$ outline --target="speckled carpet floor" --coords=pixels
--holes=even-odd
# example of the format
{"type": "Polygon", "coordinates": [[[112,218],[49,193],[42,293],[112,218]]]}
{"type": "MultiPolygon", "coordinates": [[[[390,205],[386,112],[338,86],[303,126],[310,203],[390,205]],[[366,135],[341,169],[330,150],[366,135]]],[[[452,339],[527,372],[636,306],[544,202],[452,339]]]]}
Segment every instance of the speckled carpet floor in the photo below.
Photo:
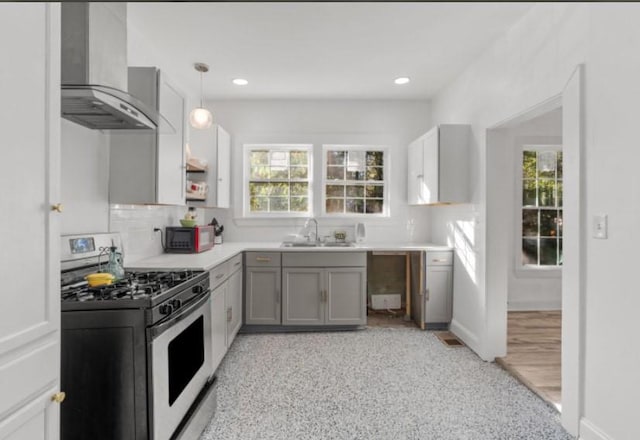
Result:
{"type": "Polygon", "coordinates": [[[361,439],[366,440],[505,440],[528,439],[534,440],[573,439],[561,427],[558,414],[496,364],[483,362],[466,347],[448,348],[431,333],[409,328],[369,328],[354,332],[239,335],[219,369],[218,409],[214,418],[203,434],[200,440],[271,440],[361,439]]]}

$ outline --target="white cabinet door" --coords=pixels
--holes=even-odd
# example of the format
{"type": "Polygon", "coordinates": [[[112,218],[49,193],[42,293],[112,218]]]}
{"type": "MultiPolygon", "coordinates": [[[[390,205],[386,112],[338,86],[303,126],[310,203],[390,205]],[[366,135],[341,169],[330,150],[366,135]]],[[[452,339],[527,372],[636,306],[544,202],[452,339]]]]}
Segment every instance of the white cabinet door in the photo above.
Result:
{"type": "Polygon", "coordinates": [[[439,201],[439,133],[438,127],[435,127],[424,136],[422,145],[423,151],[423,162],[422,166],[423,172],[423,182],[421,194],[422,203],[434,203],[439,201]]]}
{"type": "Polygon", "coordinates": [[[230,197],[231,151],[231,141],[230,136],[222,127],[218,126],[217,135],[218,154],[217,161],[217,202],[215,206],[221,208],[230,208],[230,197]]]}
{"type": "Polygon", "coordinates": [[[159,96],[159,109],[161,114],[168,119],[175,129],[175,133],[158,133],[157,176],[157,203],[164,204],[185,205],[185,175],[184,124],[184,100],[181,94],[167,80],[166,75],[160,72],[158,80],[159,96]]]}
{"type": "Polygon", "coordinates": [[[309,268],[285,268],[283,271],[283,314],[282,321],[283,325],[324,325],[325,317],[324,288],[325,273],[323,269],[309,268]]]}
{"type": "Polygon", "coordinates": [[[366,268],[328,268],[326,271],[326,292],[327,311],[326,324],[337,325],[362,325],[366,324],[366,268]]]}
{"type": "Polygon", "coordinates": [[[427,266],[426,273],[426,295],[427,297],[425,309],[425,323],[450,323],[452,316],[453,273],[453,266],[427,266]]]}
{"type": "Polygon", "coordinates": [[[412,205],[425,203],[422,195],[423,175],[422,167],[423,161],[422,138],[420,138],[410,144],[408,148],[408,171],[407,175],[408,181],[408,203],[412,205]]]}
{"type": "Polygon", "coordinates": [[[215,371],[224,357],[227,351],[227,325],[226,298],[227,284],[225,282],[211,292],[211,311],[212,315],[211,319],[212,341],[213,372],[215,371]]]}
{"type": "Polygon", "coordinates": [[[230,347],[236,335],[242,324],[242,271],[235,271],[226,282],[227,286],[227,311],[228,315],[227,328],[227,347],[230,347]]]}
{"type": "Polygon", "coordinates": [[[0,313],[0,440],[57,440],[59,436],[59,405],[50,400],[59,387],[60,375],[60,274],[59,270],[60,213],[51,208],[60,201],[60,5],[53,3],[0,3],[0,35],[3,41],[3,65],[0,71],[0,130],[4,147],[0,164],[0,186],[3,190],[3,205],[13,213],[20,213],[20,230],[29,234],[26,242],[24,234],[6,233],[16,228],[15,215],[0,215],[0,227],[3,232],[0,262],[3,306],[0,313]]]}

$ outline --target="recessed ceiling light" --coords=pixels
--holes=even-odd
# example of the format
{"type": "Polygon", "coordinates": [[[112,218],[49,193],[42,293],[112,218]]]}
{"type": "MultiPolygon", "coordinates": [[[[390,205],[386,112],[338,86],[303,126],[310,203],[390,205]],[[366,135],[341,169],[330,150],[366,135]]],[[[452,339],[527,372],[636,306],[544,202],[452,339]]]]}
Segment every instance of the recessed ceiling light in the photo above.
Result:
{"type": "Polygon", "coordinates": [[[248,80],[240,78],[233,79],[233,84],[241,86],[247,85],[248,84],[248,80]]]}
{"type": "Polygon", "coordinates": [[[398,85],[402,85],[406,84],[410,82],[410,78],[406,77],[399,77],[394,80],[394,83],[398,85]]]}

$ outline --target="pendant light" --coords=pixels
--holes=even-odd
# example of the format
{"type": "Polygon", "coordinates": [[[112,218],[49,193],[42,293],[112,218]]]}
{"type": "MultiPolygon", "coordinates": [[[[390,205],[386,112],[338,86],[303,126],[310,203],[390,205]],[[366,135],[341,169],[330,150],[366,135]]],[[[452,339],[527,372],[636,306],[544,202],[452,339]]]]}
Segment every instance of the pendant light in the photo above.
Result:
{"type": "Polygon", "coordinates": [[[208,109],[204,108],[203,101],[203,86],[202,88],[203,73],[208,72],[209,68],[207,64],[201,63],[195,63],[194,67],[196,71],[200,72],[200,106],[191,110],[189,118],[191,126],[197,129],[207,129],[212,125],[213,119],[212,113],[208,109]]]}

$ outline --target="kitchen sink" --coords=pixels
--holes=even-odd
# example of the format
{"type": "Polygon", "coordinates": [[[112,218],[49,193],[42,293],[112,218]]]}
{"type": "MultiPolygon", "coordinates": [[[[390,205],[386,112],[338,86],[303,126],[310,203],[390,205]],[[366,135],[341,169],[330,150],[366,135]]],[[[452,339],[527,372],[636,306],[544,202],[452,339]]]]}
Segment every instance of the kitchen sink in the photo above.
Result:
{"type": "Polygon", "coordinates": [[[303,247],[307,248],[314,247],[355,247],[355,243],[351,242],[328,242],[324,243],[306,242],[284,242],[280,247],[303,247]]]}

